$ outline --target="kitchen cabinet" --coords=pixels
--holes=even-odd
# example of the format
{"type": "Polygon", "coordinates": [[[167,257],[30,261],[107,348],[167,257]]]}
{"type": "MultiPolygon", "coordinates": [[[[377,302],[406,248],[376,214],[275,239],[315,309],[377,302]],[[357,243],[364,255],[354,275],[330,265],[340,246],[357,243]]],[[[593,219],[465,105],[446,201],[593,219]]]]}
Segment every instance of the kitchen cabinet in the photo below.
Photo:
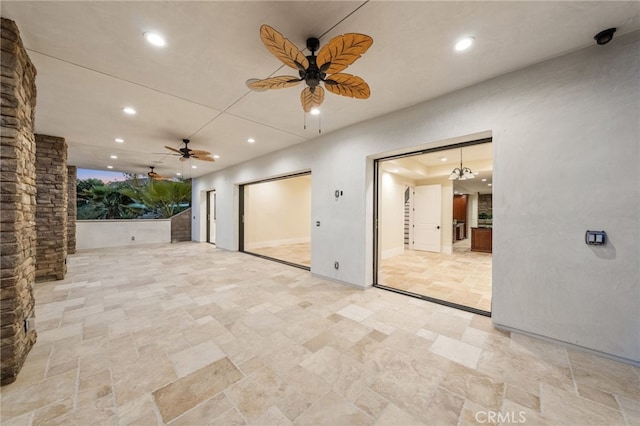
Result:
{"type": "Polygon", "coordinates": [[[492,252],[492,228],[489,228],[471,228],[471,251],[490,253],[492,252]]]}

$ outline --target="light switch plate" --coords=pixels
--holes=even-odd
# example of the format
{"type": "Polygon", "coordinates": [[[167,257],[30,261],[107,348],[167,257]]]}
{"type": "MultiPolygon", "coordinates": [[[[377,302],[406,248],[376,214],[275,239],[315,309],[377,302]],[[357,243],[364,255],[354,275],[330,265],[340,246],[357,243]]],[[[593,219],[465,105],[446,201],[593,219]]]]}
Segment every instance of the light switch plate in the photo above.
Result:
{"type": "Polygon", "coordinates": [[[588,245],[604,245],[606,242],[606,232],[604,231],[593,231],[587,230],[585,236],[585,243],[588,245]]]}

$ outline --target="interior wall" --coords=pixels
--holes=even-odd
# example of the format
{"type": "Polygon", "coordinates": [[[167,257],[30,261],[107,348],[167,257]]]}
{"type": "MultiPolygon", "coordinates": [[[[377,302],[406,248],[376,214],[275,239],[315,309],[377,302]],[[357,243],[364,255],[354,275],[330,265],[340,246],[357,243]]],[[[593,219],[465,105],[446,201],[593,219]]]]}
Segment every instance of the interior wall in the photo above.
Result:
{"type": "Polygon", "coordinates": [[[244,223],[245,249],[250,249],[277,245],[310,242],[311,192],[311,175],[306,175],[247,185],[244,189],[244,223]]]}
{"type": "Polygon", "coordinates": [[[381,171],[379,186],[378,219],[379,239],[382,260],[383,259],[404,253],[404,194],[406,185],[413,186],[413,182],[395,174],[385,171],[381,171]]]}
{"type": "Polygon", "coordinates": [[[467,227],[466,234],[470,239],[471,231],[471,227],[478,227],[478,193],[473,193],[468,195],[467,212],[467,227]]]}
{"type": "MultiPolygon", "coordinates": [[[[373,274],[373,159],[412,149],[439,147],[461,139],[471,140],[490,131],[493,138],[493,213],[495,220],[493,274],[493,321],[501,326],[574,344],[640,363],[640,264],[640,188],[638,184],[640,95],[639,32],[616,38],[605,46],[594,45],[393,113],[330,133],[319,138],[194,180],[194,192],[215,188],[218,192],[219,246],[237,250],[238,212],[237,184],[303,170],[313,170],[312,222],[321,221],[321,226],[312,228],[312,273],[362,287],[370,286],[373,274]],[[585,246],[584,237],[586,229],[606,230],[609,243],[602,247],[585,246]],[[334,200],[334,189],[343,190],[344,196],[334,200]],[[340,260],[340,270],[333,269],[334,260],[340,260]],[[621,180],[621,170],[633,175],[621,180]]],[[[205,220],[197,216],[193,234],[196,239],[205,220]]]]}

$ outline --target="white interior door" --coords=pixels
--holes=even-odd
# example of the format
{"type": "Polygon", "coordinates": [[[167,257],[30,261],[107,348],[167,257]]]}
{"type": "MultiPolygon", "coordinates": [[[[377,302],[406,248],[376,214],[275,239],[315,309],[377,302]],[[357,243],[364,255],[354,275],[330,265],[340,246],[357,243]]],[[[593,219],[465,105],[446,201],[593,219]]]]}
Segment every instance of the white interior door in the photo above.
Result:
{"type": "Polygon", "coordinates": [[[413,249],[418,250],[436,252],[441,252],[441,204],[442,192],[440,183],[435,185],[430,185],[416,186],[414,194],[414,206],[413,249]]]}
{"type": "Polygon", "coordinates": [[[208,194],[208,226],[209,234],[207,240],[210,243],[215,244],[216,230],[216,191],[209,191],[208,194]]]}

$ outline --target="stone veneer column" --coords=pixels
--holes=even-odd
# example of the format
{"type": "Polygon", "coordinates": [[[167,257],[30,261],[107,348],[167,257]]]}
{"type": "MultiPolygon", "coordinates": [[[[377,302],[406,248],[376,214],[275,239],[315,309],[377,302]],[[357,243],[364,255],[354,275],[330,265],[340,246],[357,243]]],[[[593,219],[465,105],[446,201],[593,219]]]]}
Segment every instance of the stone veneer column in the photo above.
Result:
{"type": "Polygon", "coordinates": [[[36,187],[37,191],[36,200],[36,228],[37,240],[36,263],[36,281],[61,280],[66,275],[67,239],[67,145],[64,138],[45,135],[36,134],[36,187]]]}
{"type": "Polygon", "coordinates": [[[33,286],[35,279],[36,233],[36,197],[35,144],[33,131],[36,96],[35,76],[36,70],[23,47],[17,27],[13,21],[1,18],[0,26],[1,30],[1,82],[0,219],[1,262],[0,273],[0,324],[1,350],[0,359],[1,375],[0,384],[4,385],[14,381],[37,337],[35,328],[30,329],[26,319],[33,316],[34,306],[33,286]]]}
{"type": "Polygon", "coordinates": [[[76,252],[76,231],[77,209],[77,170],[76,166],[67,166],[67,192],[68,196],[67,209],[67,254],[72,254],[76,252]]]}

